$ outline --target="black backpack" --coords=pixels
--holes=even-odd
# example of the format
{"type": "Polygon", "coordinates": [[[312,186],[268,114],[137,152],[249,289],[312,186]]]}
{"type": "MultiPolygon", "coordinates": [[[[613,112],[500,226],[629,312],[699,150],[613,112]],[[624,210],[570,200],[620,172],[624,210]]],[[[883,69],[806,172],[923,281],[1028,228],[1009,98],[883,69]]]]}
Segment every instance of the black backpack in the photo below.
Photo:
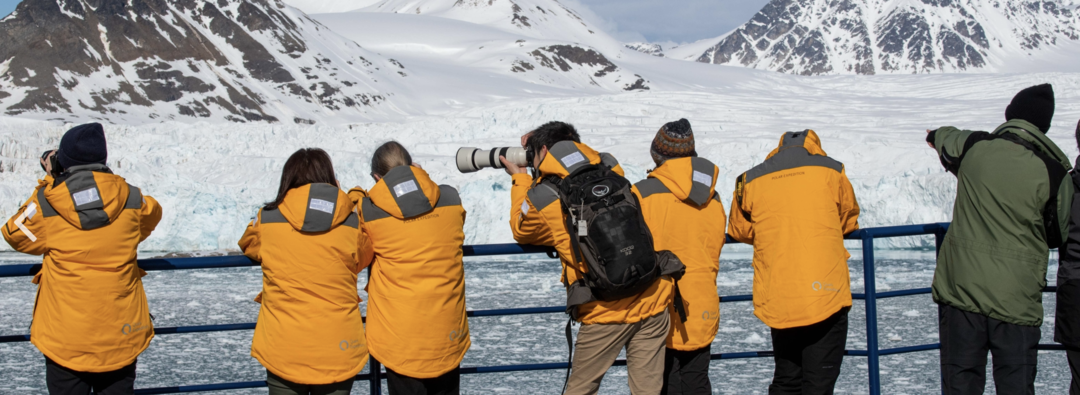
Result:
{"type": "Polygon", "coordinates": [[[575,306],[594,300],[611,301],[636,295],[646,290],[661,276],[670,275],[677,279],[685,272],[685,266],[669,251],[655,252],[651,233],[644,219],[638,199],[632,192],[632,184],[604,163],[581,167],[565,178],[552,177],[547,179],[558,193],[566,221],[565,226],[570,236],[575,260],[584,263],[587,269],[582,281],[589,294],[579,287],[568,298],[568,312],[572,314],[575,306]]]}

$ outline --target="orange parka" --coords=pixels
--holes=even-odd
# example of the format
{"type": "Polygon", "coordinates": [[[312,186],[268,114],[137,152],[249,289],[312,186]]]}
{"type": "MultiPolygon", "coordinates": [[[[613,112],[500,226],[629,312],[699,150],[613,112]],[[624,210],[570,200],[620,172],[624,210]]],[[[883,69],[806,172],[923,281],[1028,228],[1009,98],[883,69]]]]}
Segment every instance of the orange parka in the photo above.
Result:
{"type": "Polygon", "coordinates": [[[130,365],[149,345],[155,334],[141,278],[147,274],[137,266],[137,245],[148,237],[161,219],[161,208],[153,198],[146,196],[102,165],[74,166],[57,180],[49,177],[39,183],[34,194],[4,226],[4,238],[16,251],[36,255],[44,255],[42,268],[32,281],[39,286],[33,314],[31,341],[46,357],[67,368],[82,372],[109,372],[130,365]]]}
{"type": "Polygon", "coordinates": [[[263,273],[263,290],[255,299],[261,305],[250,353],[270,372],[291,382],[312,385],[328,384],[351,380],[367,363],[368,353],[358,295],[357,275],[370,261],[372,254],[370,242],[360,230],[359,217],[347,195],[335,185],[314,183],[289,190],[283,202],[274,210],[263,208],[248,227],[239,244],[246,256],[261,264],[263,273]]]}
{"type": "Polygon", "coordinates": [[[843,243],[843,236],[858,229],[859,206],[842,164],[826,156],[814,131],[784,133],[779,147],[770,153],[765,162],[741,175],[737,180],[729,221],[729,234],[738,241],[754,245],[753,265],[754,271],[753,297],[756,316],[773,329],[783,329],[811,325],[822,321],[852,304],[847,260],[850,256],[843,243]]]}
{"type": "Polygon", "coordinates": [[[387,367],[400,374],[421,379],[438,377],[458,367],[472,343],[466,314],[463,260],[464,224],[466,214],[457,191],[451,187],[434,183],[423,169],[410,166],[392,168],[367,194],[361,189],[350,190],[350,197],[360,204],[364,231],[371,239],[375,252],[368,285],[367,336],[371,354],[387,367]]]}
{"type": "MultiPolygon", "coordinates": [[[[562,263],[562,282],[568,287],[583,278],[587,268],[584,262],[575,261],[559,195],[549,184],[541,183],[526,174],[514,174],[511,192],[512,199],[510,223],[515,240],[519,243],[555,247],[562,263]]],[[[584,324],[622,324],[635,323],[664,312],[672,302],[674,285],[671,277],[663,276],[640,295],[612,301],[593,301],[578,306],[577,319],[584,324]]],[[[550,176],[565,178],[579,167],[603,163],[611,167],[618,174],[623,175],[622,168],[612,156],[599,153],[586,145],[565,140],[554,145],[539,166],[540,179],[550,176]]]]}
{"type": "Polygon", "coordinates": [[[639,197],[644,217],[653,236],[655,249],[672,251],[686,267],[686,273],[677,281],[688,319],[683,323],[675,309],[671,309],[671,326],[666,347],[682,351],[693,351],[709,346],[716,337],[720,313],[716,281],[719,268],[719,257],[725,241],[726,212],[715,189],[719,168],[705,158],[687,157],[667,160],[634,187],[635,194],[639,197]]]}

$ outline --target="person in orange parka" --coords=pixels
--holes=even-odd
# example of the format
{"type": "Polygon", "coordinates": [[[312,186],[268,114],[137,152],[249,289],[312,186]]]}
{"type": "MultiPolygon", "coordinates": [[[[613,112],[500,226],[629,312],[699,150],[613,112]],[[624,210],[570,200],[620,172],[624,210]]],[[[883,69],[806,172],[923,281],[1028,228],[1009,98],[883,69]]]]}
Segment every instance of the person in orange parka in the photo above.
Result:
{"type": "MultiPolygon", "coordinates": [[[[637,295],[611,301],[592,301],[572,307],[571,316],[582,324],[574,348],[571,375],[568,380],[565,394],[596,394],[605,374],[625,347],[629,386],[633,394],[659,394],[663,381],[664,346],[670,326],[668,310],[674,296],[674,280],[669,276],[662,276],[644,291],[637,295]]],[[[575,169],[588,165],[605,165],[621,176],[624,172],[614,157],[598,152],[580,142],[580,138],[574,126],[561,122],[549,122],[523,137],[523,144],[537,148],[533,165],[540,175],[535,181],[525,170],[501,157],[506,171],[513,178],[510,226],[518,243],[555,247],[562,264],[562,280],[568,291],[568,300],[573,300],[574,287],[583,283],[586,264],[575,259],[559,195],[545,178],[565,178],[575,169]]]]}
{"type": "Polygon", "coordinates": [[[4,239],[18,252],[44,256],[41,271],[32,279],[39,287],[33,314],[31,341],[46,357],[46,380],[49,391],[54,394],[133,394],[137,358],[149,345],[155,334],[141,278],[147,273],[137,266],[137,246],[151,234],[162,217],[161,205],[106,167],[107,150],[104,132],[101,124],[93,123],[72,128],[62,137],[59,149],[43,157],[43,166],[51,175],[40,181],[33,195],[6,224],[3,231],[4,239]]]}
{"type": "Polygon", "coordinates": [[[858,229],[859,207],[842,163],[827,157],[815,131],[784,133],[778,148],[770,153],[764,162],[738,177],[729,218],[729,233],[734,239],[754,246],[753,266],[754,270],[753,298],[755,315],[771,328],[776,368],[769,394],[831,394],[840,371],[848,327],[847,313],[852,303],[847,262],[850,256],[843,243],[844,236],[858,229]]]}
{"type": "Polygon", "coordinates": [[[670,250],[686,265],[686,272],[678,282],[688,320],[684,322],[677,316],[675,309],[671,309],[671,328],[666,341],[664,385],[663,394],[711,394],[712,389],[708,374],[712,344],[718,332],[719,315],[719,300],[716,282],[719,266],[719,258],[725,242],[726,212],[716,190],[716,181],[719,171],[716,165],[706,159],[697,157],[693,132],[689,121],[682,119],[665,124],[658,132],[649,151],[658,168],[649,173],[648,178],[635,184],[634,191],[640,199],[643,215],[653,235],[655,250],[670,250]]]}
{"type": "Polygon", "coordinates": [[[285,162],[277,197],[261,209],[238,243],[246,256],[262,265],[264,289],[255,299],[261,306],[250,352],[267,370],[267,382],[271,395],[320,394],[344,395],[350,392],[354,378],[367,363],[368,354],[357,287],[358,273],[370,262],[373,252],[370,242],[361,231],[359,217],[347,195],[339,189],[329,154],[320,149],[308,148],[296,152],[285,162]]]}
{"type": "Polygon", "coordinates": [[[407,150],[397,142],[391,141],[379,147],[373,154],[371,168],[376,185],[368,192],[356,187],[348,194],[360,207],[363,220],[363,230],[373,243],[375,253],[368,284],[367,337],[371,355],[387,367],[388,391],[392,395],[431,394],[460,394],[460,364],[472,343],[466,314],[463,257],[465,211],[457,191],[453,187],[436,184],[425,171],[415,164],[407,150]]]}

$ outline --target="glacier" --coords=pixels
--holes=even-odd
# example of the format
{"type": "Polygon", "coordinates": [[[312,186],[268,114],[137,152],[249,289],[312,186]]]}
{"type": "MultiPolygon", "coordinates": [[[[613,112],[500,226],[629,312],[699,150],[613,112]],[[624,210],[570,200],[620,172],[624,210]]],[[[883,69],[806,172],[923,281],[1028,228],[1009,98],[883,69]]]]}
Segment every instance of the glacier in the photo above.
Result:
{"type": "MultiPolygon", "coordinates": [[[[1055,85],[1058,107],[1050,137],[1070,156],[1078,155],[1071,128],[1080,115],[1080,73],[1004,74],[951,74],[912,76],[831,76],[810,78],[720,66],[707,66],[742,78],[695,91],[651,91],[576,97],[514,98],[495,105],[449,110],[434,114],[402,117],[399,121],[324,125],[165,123],[137,125],[105,125],[110,148],[109,166],[163,204],[165,214],[155,233],[140,246],[144,252],[236,251],[236,242],[261,204],[273,198],[284,160],[299,147],[322,147],[331,154],[342,187],[370,187],[375,183],[368,177],[371,152],[381,143],[393,139],[403,143],[436,181],[460,189],[467,212],[466,244],[513,242],[509,227],[510,178],[497,169],[461,175],[453,165],[456,148],[517,145],[520,135],[547,121],[562,120],[576,125],[585,143],[620,159],[631,181],[642,180],[653,166],[648,154],[649,143],[663,123],[686,117],[695,129],[699,154],[720,166],[720,194],[727,208],[737,175],[762,161],[784,131],[812,129],[820,133],[826,153],[844,163],[862,209],[861,227],[949,221],[955,190],[955,178],[942,169],[934,153],[924,142],[925,130],[947,125],[976,130],[991,130],[1003,121],[1003,111],[1015,91],[1044,81],[1055,85]]],[[[10,217],[30,195],[42,174],[37,158],[44,150],[54,147],[70,124],[0,117],[0,216],[10,217]]],[[[886,248],[930,248],[932,237],[894,239],[879,245],[886,248]]]]}

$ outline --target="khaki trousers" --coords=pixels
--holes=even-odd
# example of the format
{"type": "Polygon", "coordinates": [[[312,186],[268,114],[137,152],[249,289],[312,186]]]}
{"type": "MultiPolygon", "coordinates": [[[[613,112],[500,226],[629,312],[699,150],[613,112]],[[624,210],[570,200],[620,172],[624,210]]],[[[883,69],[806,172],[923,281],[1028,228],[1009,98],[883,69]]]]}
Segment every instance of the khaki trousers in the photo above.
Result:
{"type": "Polygon", "coordinates": [[[581,394],[588,395],[597,394],[602,379],[617,358],[622,348],[626,349],[629,386],[633,395],[658,395],[663,385],[665,346],[670,324],[668,311],[664,312],[633,324],[602,324],[582,325],[578,333],[572,363],[572,369],[568,384],[566,394],[576,395],[581,394]]]}

